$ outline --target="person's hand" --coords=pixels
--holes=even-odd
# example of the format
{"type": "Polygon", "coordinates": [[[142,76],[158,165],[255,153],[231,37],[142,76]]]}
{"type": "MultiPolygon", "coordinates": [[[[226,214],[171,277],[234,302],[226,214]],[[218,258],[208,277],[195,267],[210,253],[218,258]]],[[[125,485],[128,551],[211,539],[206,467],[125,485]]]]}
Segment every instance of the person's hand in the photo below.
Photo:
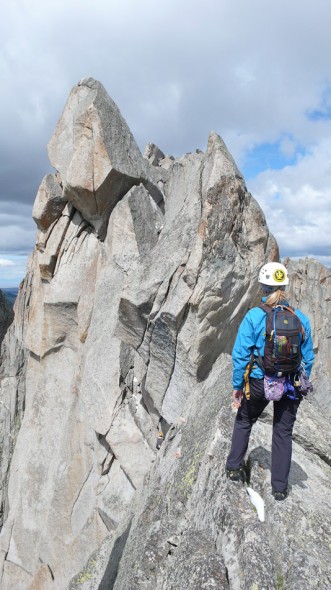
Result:
{"type": "Polygon", "coordinates": [[[243,389],[238,389],[240,390],[234,389],[232,395],[233,399],[232,404],[232,408],[237,410],[240,407],[242,398],[243,398],[243,389]]]}

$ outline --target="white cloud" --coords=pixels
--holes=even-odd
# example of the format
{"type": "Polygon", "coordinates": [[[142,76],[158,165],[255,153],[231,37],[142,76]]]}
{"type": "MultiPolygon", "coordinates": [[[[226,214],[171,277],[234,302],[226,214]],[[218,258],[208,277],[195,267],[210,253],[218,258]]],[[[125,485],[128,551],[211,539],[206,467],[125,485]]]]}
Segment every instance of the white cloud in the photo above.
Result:
{"type": "Polygon", "coordinates": [[[330,72],[331,36],[329,31],[331,4],[325,0],[279,0],[275,2],[260,0],[210,0],[206,3],[189,0],[158,2],[154,0],[93,0],[58,0],[54,3],[37,0],[4,0],[0,30],[2,45],[0,72],[2,83],[0,122],[3,138],[0,142],[1,201],[30,202],[30,210],[7,221],[0,217],[0,251],[32,250],[35,232],[31,216],[31,208],[37,185],[46,169],[45,149],[72,86],[83,76],[90,75],[100,80],[120,108],[142,149],[148,141],[156,142],[163,151],[176,155],[206,146],[208,134],[213,129],[222,135],[240,168],[249,149],[262,144],[280,144],[280,153],[290,158],[296,155],[298,147],[309,155],[289,169],[264,171],[249,185],[262,205],[271,228],[279,239],[282,251],[289,250],[295,254],[307,250],[326,257],[327,240],[326,213],[330,199],[327,159],[330,155],[331,120],[313,120],[307,115],[319,109],[326,113],[330,100],[330,72]],[[281,210],[283,222],[280,228],[279,217],[281,210]]]}
{"type": "Polygon", "coordinates": [[[24,255],[16,256],[12,255],[4,259],[0,259],[0,288],[9,287],[17,287],[21,281],[24,277],[26,272],[26,256],[24,255]],[[6,264],[2,264],[3,261],[6,264]]]}
{"type": "Polygon", "coordinates": [[[4,259],[0,258],[0,267],[5,267],[14,266],[15,264],[12,260],[4,259]]]}
{"type": "Polygon", "coordinates": [[[288,137],[286,137],[280,141],[280,152],[285,156],[289,158],[290,158],[295,155],[298,147],[298,144],[288,137]]]}
{"type": "Polygon", "coordinates": [[[256,178],[250,181],[249,188],[257,199],[265,213],[268,224],[279,244],[282,256],[310,256],[318,259],[327,266],[331,265],[331,233],[330,229],[331,217],[331,139],[315,147],[310,153],[300,159],[295,165],[286,167],[280,170],[268,170],[259,174],[256,178]]]}
{"type": "Polygon", "coordinates": [[[1,98],[18,116],[20,129],[31,136],[37,132],[50,131],[60,113],[71,86],[86,74],[99,78],[127,116],[131,127],[136,126],[139,141],[146,143],[156,135],[158,140],[166,142],[162,149],[178,153],[204,143],[212,127],[226,136],[235,130],[256,142],[274,141],[284,129],[312,141],[315,137],[315,125],[306,118],[306,111],[317,107],[329,76],[329,59],[331,40],[329,33],[330,5],[323,0],[316,0],[313,6],[306,0],[289,2],[284,0],[274,3],[259,0],[245,1],[209,0],[208,4],[173,0],[155,4],[154,0],[125,0],[115,3],[108,0],[59,0],[54,4],[37,0],[7,1],[1,32],[4,48],[2,63],[6,83],[1,98]],[[160,101],[159,96],[173,87],[177,90],[169,108],[169,100],[160,101]],[[159,116],[150,116],[150,104],[155,105],[159,116]]]}
{"type": "Polygon", "coordinates": [[[7,260],[8,254],[13,252],[26,254],[31,251],[35,242],[36,231],[36,227],[35,223],[32,219],[32,214],[31,207],[26,205],[7,202],[2,202],[0,208],[0,255],[4,255],[7,260]]]}

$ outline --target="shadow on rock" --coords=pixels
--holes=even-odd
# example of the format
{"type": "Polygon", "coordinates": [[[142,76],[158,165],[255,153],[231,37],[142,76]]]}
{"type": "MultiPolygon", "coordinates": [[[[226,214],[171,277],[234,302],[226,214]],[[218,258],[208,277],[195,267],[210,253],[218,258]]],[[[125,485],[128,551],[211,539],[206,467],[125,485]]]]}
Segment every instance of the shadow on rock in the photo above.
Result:
{"type": "Polygon", "coordinates": [[[131,526],[131,520],[127,527],[120,537],[115,541],[113,548],[111,552],[108,564],[103,577],[97,590],[112,590],[116,581],[119,566],[126,543],[130,532],[131,526]]]}
{"type": "MultiPolygon", "coordinates": [[[[252,473],[256,464],[260,469],[267,470],[271,471],[271,452],[263,447],[259,446],[251,450],[248,456],[247,461],[247,469],[249,481],[251,479],[252,473]]],[[[293,486],[297,485],[301,487],[305,487],[304,482],[307,481],[308,477],[305,471],[301,468],[299,464],[292,460],[289,478],[289,485],[293,486]]]]}

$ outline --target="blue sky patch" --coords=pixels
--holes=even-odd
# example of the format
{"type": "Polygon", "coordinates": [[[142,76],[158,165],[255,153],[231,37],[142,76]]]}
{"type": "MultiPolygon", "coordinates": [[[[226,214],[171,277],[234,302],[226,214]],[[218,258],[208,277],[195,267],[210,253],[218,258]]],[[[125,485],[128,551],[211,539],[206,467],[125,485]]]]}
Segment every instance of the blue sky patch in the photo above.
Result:
{"type": "Polygon", "coordinates": [[[304,147],[296,145],[293,155],[285,155],[281,149],[281,145],[286,138],[281,138],[278,142],[272,143],[264,143],[256,146],[247,152],[243,163],[241,166],[241,170],[246,180],[253,178],[262,172],[268,169],[275,170],[281,169],[287,166],[295,164],[299,156],[302,156],[305,152],[304,147]]]}
{"type": "Polygon", "coordinates": [[[310,111],[307,112],[307,118],[311,121],[324,121],[331,120],[331,107],[328,107],[324,109],[318,109],[310,111]]]}
{"type": "Polygon", "coordinates": [[[273,201],[277,202],[281,201],[282,197],[281,193],[277,191],[277,192],[273,194],[271,198],[272,198],[273,201]]]}
{"type": "Polygon", "coordinates": [[[320,103],[318,108],[309,110],[305,113],[309,121],[326,121],[331,120],[331,85],[327,85],[325,89],[322,94],[320,103]]]}

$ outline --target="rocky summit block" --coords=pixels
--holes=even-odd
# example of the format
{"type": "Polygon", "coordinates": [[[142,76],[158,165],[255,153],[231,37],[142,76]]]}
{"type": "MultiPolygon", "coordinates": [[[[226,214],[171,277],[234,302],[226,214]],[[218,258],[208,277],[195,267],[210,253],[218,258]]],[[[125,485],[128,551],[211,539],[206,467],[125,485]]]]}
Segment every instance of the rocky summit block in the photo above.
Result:
{"type": "MultiPolygon", "coordinates": [[[[174,159],[150,143],[143,158],[120,112],[99,82],[87,77],[73,89],[48,148],[56,173],[43,179],[33,211],[38,226],[37,239],[15,305],[15,318],[4,337],[0,355],[0,406],[1,486],[0,587],[6,590],[153,590],[219,589],[244,590],[319,590],[330,586],[330,431],[319,404],[327,401],[318,393],[301,404],[296,425],[290,496],[280,507],[272,498],[270,487],[270,444],[272,416],[267,411],[252,433],[247,466],[251,485],[265,502],[266,521],[260,522],[244,487],[225,480],[224,466],[230,443],[233,420],[231,409],[231,349],[240,320],[258,298],[257,270],[267,261],[279,259],[278,245],[269,231],[261,208],[246,188],[243,177],[218,133],[211,132],[205,153],[199,151],[174,159]],[[160,450],[155,449],[160,427],[165,437],[160,450]]],[[[293,270],[293,299],[302,309],[304,296],[309,292],[308,316],[314,311],[313,329],[319,367],[330,362],[329,335],[321,320],[329,313],[330,282],[323,270],[307,262],[293,270]]],[[[316,389],[326,382],[320,369],[315,373],[316,389]]]]}
{"type": "Polygon", "coordinates": [[[99,235],[104,237],[109,216],[116,204],[134,184],[146,183],[158,201],[163,200],[159,187],[148,179],[148,166],[117,106],[108,95],[102,85],[92,78],[83,78],[72,91],[54,133],[48,145],[49,158],[53,166],[60,174],[62,180],[64,197],[78,209],[85,220],[91,224],[99,235]]]}

